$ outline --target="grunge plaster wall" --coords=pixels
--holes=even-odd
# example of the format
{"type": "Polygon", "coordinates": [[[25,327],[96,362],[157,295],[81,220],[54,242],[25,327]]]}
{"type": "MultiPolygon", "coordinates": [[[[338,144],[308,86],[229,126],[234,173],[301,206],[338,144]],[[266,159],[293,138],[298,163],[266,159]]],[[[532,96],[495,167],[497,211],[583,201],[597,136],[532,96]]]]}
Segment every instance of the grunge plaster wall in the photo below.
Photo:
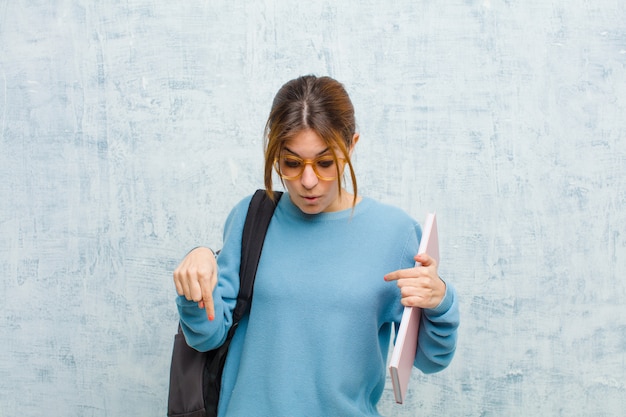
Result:
{"type": "Polygon", "coordinates": [[[273,95],[283,82],[302,74],[330,75],[343,82],[354,100],[361,137],[355,156],[360,192],[400,206],[421,221],[428,211],[437,210],[441,237],[442,275],[455,284],[460,294],[462,319],[457,357],[446,371],[435,375],[414,374],[408,404],[395,406],[389,384],[379,409],[388,416],[619,416],[626,410],[626,121],[626,7],[621,0],[445,1],[208,1],[202,2],[57,0],[47,2],[2,0],[0,10],[0,416],[165,416],[170,353],[177,318],[171,272],[187,250],[198,244],[220,247],[222,225],[232,205],[262,185],[262,133],[273,95]]]}

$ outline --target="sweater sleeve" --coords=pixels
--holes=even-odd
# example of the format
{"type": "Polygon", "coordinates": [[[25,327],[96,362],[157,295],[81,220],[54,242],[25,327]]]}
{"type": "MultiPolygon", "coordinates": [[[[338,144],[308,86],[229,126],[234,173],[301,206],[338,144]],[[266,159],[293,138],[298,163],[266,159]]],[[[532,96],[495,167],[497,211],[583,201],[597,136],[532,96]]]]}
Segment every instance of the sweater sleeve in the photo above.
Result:
{"type": "Polygon", "coordinates": [[[248,197],[240,202],[231,212],[228,217],[225,226],[223,240],[223,246],[217,259],[218,269],[218,282],[213,292],[213,297],[215,312],[215,318],[212,322],[208,320],[205,309],[199,308],[197,302],[187,300],[184,296],[178,296],[176,302],[180,317],[180,323],[188,345],[200,351],[207,351],[217,348],[223,343],[232,324],[233,314],[239,289],[239,269],[241,253],[241,238],[247,210],[251,197],[248,197]]]}
{"type": "Polygon", "coordinates": [[[455,288],[450,284],[446,282],[446,293],[439,306],[433,309],[424,309],[422,313],[418,339],[418,344],[416,357],[414,365],[424,373],[433,373],[438,372],[446,368],[452,360],[456,349],[457,337],[457,332],[460,321],[460,317],[457,297],[455,288]]]}

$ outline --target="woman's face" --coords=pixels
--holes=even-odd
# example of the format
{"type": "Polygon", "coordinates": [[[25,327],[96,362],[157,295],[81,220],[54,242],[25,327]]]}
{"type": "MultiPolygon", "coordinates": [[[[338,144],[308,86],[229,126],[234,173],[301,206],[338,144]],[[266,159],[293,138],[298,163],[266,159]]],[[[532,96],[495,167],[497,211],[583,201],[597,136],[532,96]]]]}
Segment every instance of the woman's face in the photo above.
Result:
{"type": "MultiPolygon", "coordinates": [[[[337,179],[329,180],[322,180],[316,174],[311,163],[306,163],[301,177],[291,180],[283,179],[284,183],[289,193],[291,201],[303,212],[307,214],[315,214],[342,210],[351,207],[350,199],[348,194],[344,189],[339,197],[339,184],[337,179]]],[[[285,142],[282,152],[286,155],[296,156],[305,160],[311,160],[326,155],[332,155],[332,151],[315,131],[308,129],[300,132],[290,140],[285,142]]],[[[344,165],[340,159],[340,174],[343,173],[344,165]]]]}

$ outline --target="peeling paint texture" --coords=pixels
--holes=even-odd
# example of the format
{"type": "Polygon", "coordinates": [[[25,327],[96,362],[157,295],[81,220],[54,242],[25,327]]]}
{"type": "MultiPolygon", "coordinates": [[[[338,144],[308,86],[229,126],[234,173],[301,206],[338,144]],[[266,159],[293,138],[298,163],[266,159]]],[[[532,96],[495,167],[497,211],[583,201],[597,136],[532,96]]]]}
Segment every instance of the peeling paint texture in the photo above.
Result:
{"type": "Polygon", "coordinates": [[[457,355],[449,369],[431,376],[414,372],[407,404],[396,405],[388,382],[379,410],[387,416],[622,416],[626,407],[626,5],[622,0],[346,1],[289,2],[277,0],[245,1],[0,1],[0,416],[165,416],[170,356],[177,319],[172,271],[187,250],[199,244],[220,248],[222,226],[232,205],[262,185],[263,128],[274,93],[287,80],[303,74],[331,75],[344,83],[354,102],[361,138],[354,156],[361,194],[400,206],[420,221],[433,209],[438,215],[442,262],[439,274],[457,285],[462,316],[457,355]]]}

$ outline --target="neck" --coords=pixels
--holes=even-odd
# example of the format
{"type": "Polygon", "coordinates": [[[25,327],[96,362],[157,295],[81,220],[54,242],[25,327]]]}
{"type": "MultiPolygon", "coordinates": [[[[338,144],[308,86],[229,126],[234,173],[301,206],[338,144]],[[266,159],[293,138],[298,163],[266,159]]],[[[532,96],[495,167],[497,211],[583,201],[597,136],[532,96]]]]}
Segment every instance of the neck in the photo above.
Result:
{"type": "Polygon", "coordinates": [[[345,188],[342,188],[340,196],[338,196],[338,210],[343,210],[352,208],[362,200],[361,196],[356,196],[356,200],[353,193],[348,192],[345,188]]]}

